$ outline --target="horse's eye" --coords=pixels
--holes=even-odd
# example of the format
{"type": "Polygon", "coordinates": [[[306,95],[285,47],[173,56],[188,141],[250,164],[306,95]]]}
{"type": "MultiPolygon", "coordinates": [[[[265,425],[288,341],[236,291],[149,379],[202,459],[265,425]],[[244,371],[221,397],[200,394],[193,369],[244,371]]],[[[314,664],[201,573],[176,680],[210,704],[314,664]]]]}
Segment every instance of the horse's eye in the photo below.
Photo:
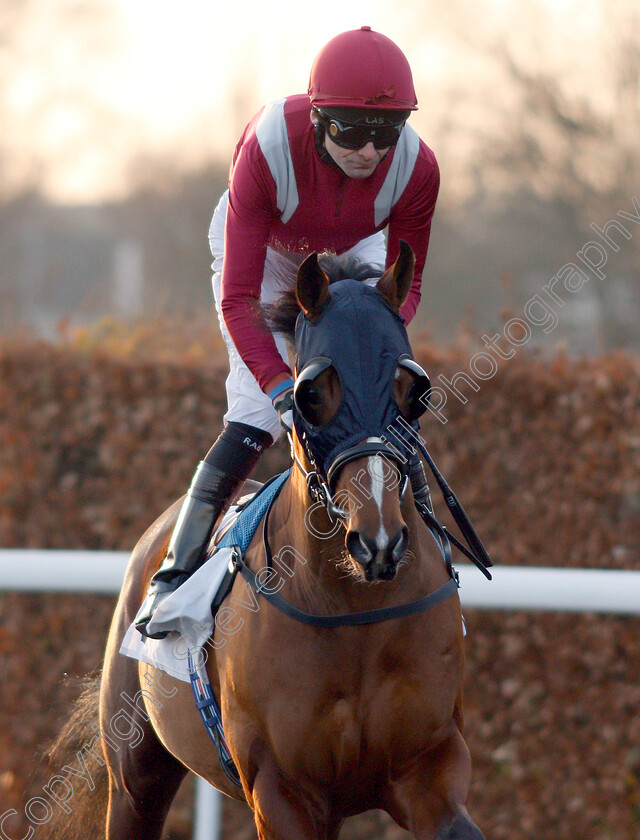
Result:
{"type": "Polygon", "coordinates": [[[313,381],[308,381],[301,384],[296,390],[295,400],[296,408],[305,420],[312,425],[320,425],[322,422],[323,397],[319,389],[313,381]]]}
{"type": "Polygon", "coordinates": [[[321,395],[318,389],[312,384],[307,389],[305,395],[305,402],[310,406],[316,406],[320,404],[322,399],[321,395]]]}
{"type": "Polygon", "coordinates": [[[340,397],[340,389],[337,375],[330,359],[326,357],[318,357],[307,364],[300,373],[294,387],[294,403],[297,411],[306,422],[313,426],[320,426],[329,421],[336,411],[340,397]]]}
{"type": "Polygon", "coordinates": [[[402,356],[399,362],[395,377],[396,381],[396,400],[405,418],[412,422],[418,419],[424,412],[428,406],[431,388],[429,378],[421,367],[410,357],[402,356]]]}

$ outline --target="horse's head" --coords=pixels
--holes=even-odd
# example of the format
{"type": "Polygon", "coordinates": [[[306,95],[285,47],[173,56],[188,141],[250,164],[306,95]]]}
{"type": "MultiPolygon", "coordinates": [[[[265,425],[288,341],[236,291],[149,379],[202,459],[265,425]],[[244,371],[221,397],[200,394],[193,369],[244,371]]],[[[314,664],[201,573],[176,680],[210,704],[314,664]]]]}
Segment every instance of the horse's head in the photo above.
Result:
{"type": "Polygon", "coordinates": [[[313,253],[301,264],[296,281],[296,297],[300,310],[295,327],[296,382],[294,419],[298,446],[306,463],[310,465],[318,496],[322,498],[330,514],[342,520],[346,530],[345,544],[354,568],[368,581],[392,579],[408,548],[408,530],[400,508],[408,482],[409,443],[408,431],[427,407],[429,380],[413,359],[400,310],[412,283],[414,258],[410,247],[403,242],[397,262],[382,275],[375,287],[349,278],[332,282],[313,253]]]}

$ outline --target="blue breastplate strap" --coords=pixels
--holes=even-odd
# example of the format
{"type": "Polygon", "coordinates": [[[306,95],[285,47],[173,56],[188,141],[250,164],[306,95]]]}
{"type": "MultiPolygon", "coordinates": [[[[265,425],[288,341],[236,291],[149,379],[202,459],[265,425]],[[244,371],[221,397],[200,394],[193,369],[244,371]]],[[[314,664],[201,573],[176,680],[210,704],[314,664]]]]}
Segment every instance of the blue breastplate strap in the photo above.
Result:
{"type": "MultiPolygon", "coordinates": [[[[199,667],[195,665],[191,650],[188,650],[188,662],[191,685],[197,707],[209,736],[215,746],[220,764],[225,773],[234,785],[241,786],[239,775],[231,755],[225,738],[220,711],[213,694],[204,663],[199,667]]],[[[197,651],[199,658],[204,661],[201,651],[197,651]]]]}

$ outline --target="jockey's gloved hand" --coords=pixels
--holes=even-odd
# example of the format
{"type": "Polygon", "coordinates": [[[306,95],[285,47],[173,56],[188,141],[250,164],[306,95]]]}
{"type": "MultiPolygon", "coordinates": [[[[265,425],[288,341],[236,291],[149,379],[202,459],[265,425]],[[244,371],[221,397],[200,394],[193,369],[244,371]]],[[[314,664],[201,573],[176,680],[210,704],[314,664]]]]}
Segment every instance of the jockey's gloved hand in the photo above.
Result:
{"type": "Polygon", "coordinates": [[[278,413],[281,425],[287,433],[291,431],[293,427],[293,388],[294,384],[292,379],[287,379],[278,385],[269,392],[269,396],[275,409],[278,413]]]}

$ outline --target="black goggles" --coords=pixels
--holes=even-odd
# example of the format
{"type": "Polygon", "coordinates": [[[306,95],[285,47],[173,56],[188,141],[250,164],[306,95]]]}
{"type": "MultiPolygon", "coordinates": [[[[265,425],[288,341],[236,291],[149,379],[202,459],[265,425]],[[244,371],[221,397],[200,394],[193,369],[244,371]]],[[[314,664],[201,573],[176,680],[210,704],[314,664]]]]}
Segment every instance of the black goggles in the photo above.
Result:
{"type": "Polygon", "coordinates": [[[359,150],[371,142],[378,151],[396,145],[406,121],[395,124],[384,123],[376,124],[356,124],[344,122],[329,116],[316,109],[316,113],[320,123],[324,128],[331,140],[340,147],[353,150],[359,150]]]}

